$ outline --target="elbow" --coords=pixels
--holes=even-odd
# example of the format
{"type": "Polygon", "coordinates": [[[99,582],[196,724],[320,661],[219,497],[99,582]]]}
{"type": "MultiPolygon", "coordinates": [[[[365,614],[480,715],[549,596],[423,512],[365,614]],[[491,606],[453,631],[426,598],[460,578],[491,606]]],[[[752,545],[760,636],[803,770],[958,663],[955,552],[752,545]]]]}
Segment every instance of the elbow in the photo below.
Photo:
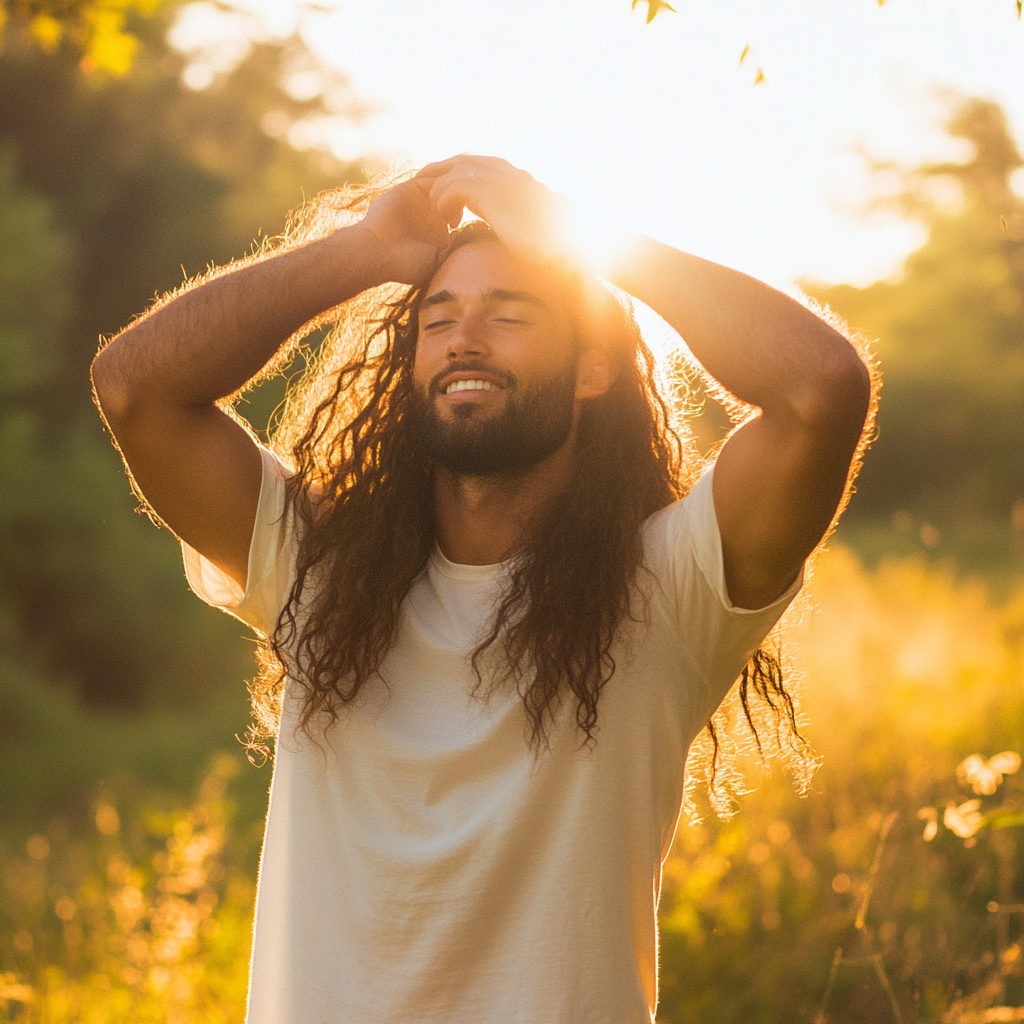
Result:
{"type": "Polygon", "coordinates": [[[870,370],[853,345],[844,339],[841,357],[835,360],[835,366],[831,367],[826,386],[828,401],[842,419],[856,427],[858,436],[866,421],[872,400],[873,382],[870,370]]]}
{"type": "Polygon", "coordinates": [[[118,365],[117,354],[110,344],[97,354],[91,365],[91,377],[94,400],[103,418],[112,431],[116,433],[116,425],[123,422],[130,416],[132,405],[131,394],[118,365]]]}
{"type": "Polygon", "coordinates": [[[840,335],[832,333],[831,343],[825,347],[815,373],[801,398],[796,412],[799,419],[809,426],[821,431],[847,433],[859,439],[869,416],[875,384],[871,371],[854,346],[840,335]]]}

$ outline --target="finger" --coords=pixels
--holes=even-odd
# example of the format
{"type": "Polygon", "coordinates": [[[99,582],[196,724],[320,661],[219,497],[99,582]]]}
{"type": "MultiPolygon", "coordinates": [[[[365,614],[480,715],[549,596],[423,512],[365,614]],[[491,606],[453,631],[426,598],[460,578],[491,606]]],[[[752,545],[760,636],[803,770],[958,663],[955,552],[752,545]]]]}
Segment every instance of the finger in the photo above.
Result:
{"type": "Polygon", "coordinates": [[[452,157],[441,163],[450,163],[454,164],[463,163],[468,163],[473,164],[490,169],[506,169],[517,170],[514,166],[502,158],[479,154],[463,153],[452,157]]]}
{"type": "Polygon", "coordinates": [[[443,160],[430,163],[422,168],[419,174],[429,178],[436,178],[457,170],[474,166],[480,167],[493,163],[493,158],[480,158],[470,154],[459,154],[443,160]]]}
{"type": "Polygon", "coordinates": [[[456,227],[461,220],[463,208],[467,207],[478,216],[482,216],[480,198],[480,184],[475,178],[459,177],[446,181],[438,179],[431,191],[431,201],[436,209],[444,216],[451,227],[456,227]]]}
{"type": "Polygon", "coordinates": [[[462,155],[457,155],[440,161],[431,162],[427,164],[417,173],[417,177],[421,176],[430,177],[437,177],[446,173],[456,166],[462,155]]]}
{"type": "Polygon", "coordinates": [[[430,184],[439,177],[448,172],[452,168],[446,168],[440,163],[426,165],[417,172],[410,181],[417,184],[424,184],[429,188],[430,184]]]}
{"type": "Polygon", "coordinates": [[[483,170],[502,172],[513,172],[522,173],[510,163],[501,158],[464,153],[425,165],[419,173],[425,176],[437,178],[457,169],[476,167],[479,172],[483,170]]]}
{"type": "Polygon", "coordinates": [[[430,200],[436,205],[440,205],[441,198],[452,186],[464,188],[468,194],[476,194],[479,187],[489,176],[486,170],[473,162],[461,162],[445,173],[434,179],[430,189],[430,200]]]}
{"type": "Polygon", "coordinates": [[[462,178],[449,173],[434,180],[430,188],[429,199],[432,206],[446,215],[457,197],[461,195],[462,188],[466,183],[462,178]]]}

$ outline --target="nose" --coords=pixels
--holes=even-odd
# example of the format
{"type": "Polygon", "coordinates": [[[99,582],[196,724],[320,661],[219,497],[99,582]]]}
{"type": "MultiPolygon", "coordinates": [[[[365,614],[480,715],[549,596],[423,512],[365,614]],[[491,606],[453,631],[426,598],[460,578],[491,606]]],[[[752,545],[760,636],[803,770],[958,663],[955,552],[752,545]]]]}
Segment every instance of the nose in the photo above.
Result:
{"type": "Polygon", "coordinates": [[[490,350],[486,335],[485,323],[476,314],[466,313],[448,334],[445,354],[450,362],[466,357],[482,357],[488,355],[490,350]]]}

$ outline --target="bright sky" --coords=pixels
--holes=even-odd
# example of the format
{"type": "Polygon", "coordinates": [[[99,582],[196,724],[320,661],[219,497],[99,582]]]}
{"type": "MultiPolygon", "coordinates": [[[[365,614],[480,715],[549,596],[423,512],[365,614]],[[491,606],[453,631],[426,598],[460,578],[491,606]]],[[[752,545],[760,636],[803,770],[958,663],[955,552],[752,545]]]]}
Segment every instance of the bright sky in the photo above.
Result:
{"type": "MultiPolygon", "coordinates": [[[[631,13],[628,0],[341,0],[331,12],[305,11],[298,20],[311,48],[348,75],[356,98],[379,109],[360,126],[340,125],[330,141],[346,159],[367,154],[419,163],[466,151],[504,156],[552,186],[679,247],[745,270],[782,287],[801,276],[863,283],[890,275],[922,238],[921,228],[883,217],[858,219],[857,210],[871,188],[859,147],[873,156],[910,162],[962,156],[942,135],[943,89],[986,96],[1001,101],[1024,148],[1024,21],[1018,21],[1014,0],[860,0],[676,0],[677,13],[663,12],[648,26],[645,0],[631,13]],[[759,67],[766,80],[754,85],[759,67]]],[[[246,6],[261,6],[277,31],[288,31],[296,16],[278,0],[246,0],[246,6]]],[[[198,16],[182,41],[215,30],[198,16]]]]}

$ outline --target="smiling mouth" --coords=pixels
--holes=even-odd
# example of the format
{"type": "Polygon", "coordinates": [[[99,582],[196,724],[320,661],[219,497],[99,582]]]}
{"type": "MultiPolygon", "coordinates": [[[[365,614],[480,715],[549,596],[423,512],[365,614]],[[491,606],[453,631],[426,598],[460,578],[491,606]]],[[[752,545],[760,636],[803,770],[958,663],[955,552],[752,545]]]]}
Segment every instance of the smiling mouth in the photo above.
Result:
{"type": "Polygon", "coordinates": [[[456,392],[470,390],[478,390],[491,391],[502,390],[500,386],[486,380],[477,379],[475,380],[460,380],[454,381],[445,388],[444,394],[448,395],[456,392]]]}
{"type": "Polygon", "coordinates": [[[441,396],[455,396],[465,391],[467,399],[475,392],[499,392],[516,389],[518,382],[515,374],[509,370],[500,370],[467,360],[454,362],[444,367],[431,379],[427,388],[427,393],[430,397],[441,396]]]}

